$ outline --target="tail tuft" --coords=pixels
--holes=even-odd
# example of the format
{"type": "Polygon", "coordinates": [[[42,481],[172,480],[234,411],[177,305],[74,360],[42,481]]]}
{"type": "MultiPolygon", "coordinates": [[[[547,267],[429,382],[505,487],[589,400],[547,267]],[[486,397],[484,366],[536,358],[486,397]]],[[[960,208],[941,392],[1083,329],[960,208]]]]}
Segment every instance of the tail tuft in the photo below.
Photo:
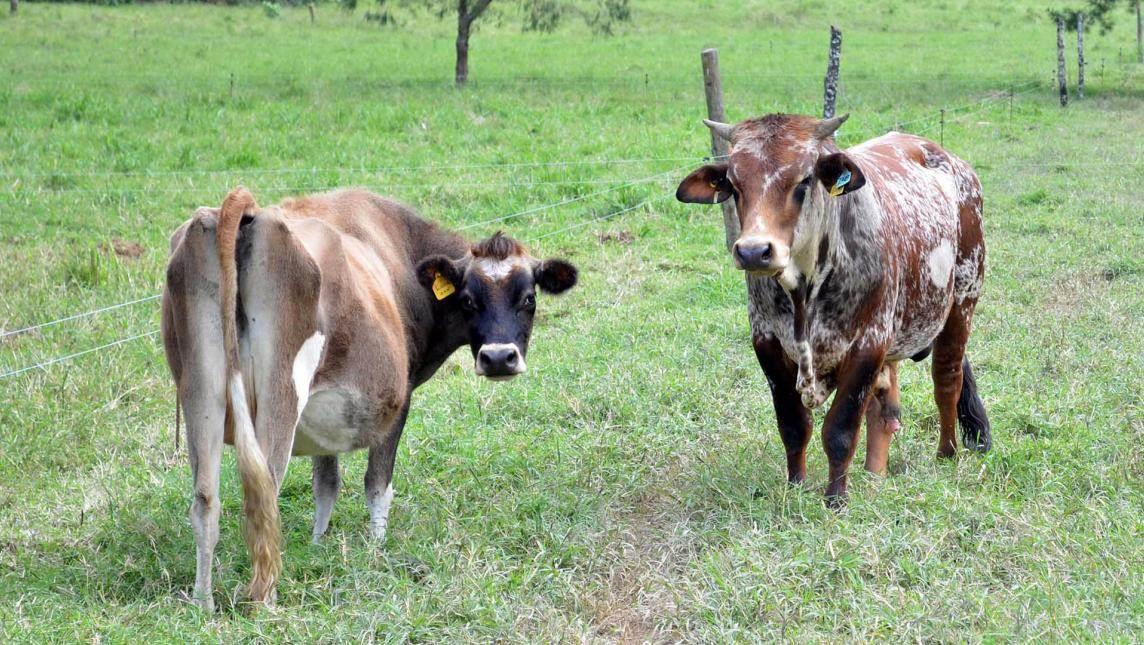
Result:
{"type": "Polygon", "coordinates": [[[957,408],[957,414],[962,432],[962,442],[967,449],[983,453],[989,451],[991,447],[991,428],[983,401],[978,393],[975,379],[967,357],[963,361],[963,385],[957,408]]]}
{"type": "Polygon", "coordinates": [[[277,488],[256,438],[246,399],[246,394],[241,374],[236,373],[231,376],[230,386],[237,464],[243,490],[243,533],[252,561],[252,578],[248,591],[251,600],[257,602],[273,602],[277,580],[281,567],[281,533],[279,521],[277,488]]]}

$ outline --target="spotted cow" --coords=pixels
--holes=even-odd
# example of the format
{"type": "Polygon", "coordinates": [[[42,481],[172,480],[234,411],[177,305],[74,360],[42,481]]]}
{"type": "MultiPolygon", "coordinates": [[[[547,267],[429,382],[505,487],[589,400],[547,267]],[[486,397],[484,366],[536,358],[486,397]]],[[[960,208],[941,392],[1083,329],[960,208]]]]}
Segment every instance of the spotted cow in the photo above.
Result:
{"type": "Polygon", "coordinates": [[[709,129],[732,145],[726,161],[697,168],[678,186],[677,197],[682,202],[715,203],[734,197],[742,230],[731,251],[735,265],[746,272],[753,345],[768,382],[787,458],[789,482],[800,483],[806,478],[805,452],[812,430],[811,411],[835,393],[825,417],[821,439],[830,465],[826,496],[833,505],[845,503],[848,469],[856,448],[862,415],[867,423],[866,469],[884,473],[891,439],[900,428],[898,365],[902,359],[922,360],[932,352],[934,393],[940,416],[939,456],[955,454],[955,423],[961,422],[963,444],[981,452],[990,449],[990,427],[965,353],[973,312],[982,288],[985,265],[981,186],[971,166],[927,139],[893,131],[842,152],[832,137],[848,116],[822,120],[805,116],[773,114],[732,125],[706,121],[709,129]]]}
{"type": "Polygon", "coordinates": [[[249,192],[239,187],[218,208],[202,208],[173,234],[162,307],[162,331],[166,354],[185,416],[194,492],[190,514],[198,550],[194,601],[212,609],[212,556],[218,538],[220,446],[233,443],[244,494],[245,536],[252,560],[251,600],[271,602],[281,563],[277,496],[292,454],[313,457],[314,540],[324,535],[341,482],[338,454],[368,449],[365,487],[372,537],[383,538],[394,493],[391,483],[395,455],[413,394],[459,346],[469,344],[478,374],[502,380],[523,373],[536,306],[536,288],[557,295],[577,283],[577,268],[563,260],[536,260],[518,242],[499,234],[475,244],[422,218],[403,205],[363,191],[346,190],[290,200],[260,209],[249,192]]]}

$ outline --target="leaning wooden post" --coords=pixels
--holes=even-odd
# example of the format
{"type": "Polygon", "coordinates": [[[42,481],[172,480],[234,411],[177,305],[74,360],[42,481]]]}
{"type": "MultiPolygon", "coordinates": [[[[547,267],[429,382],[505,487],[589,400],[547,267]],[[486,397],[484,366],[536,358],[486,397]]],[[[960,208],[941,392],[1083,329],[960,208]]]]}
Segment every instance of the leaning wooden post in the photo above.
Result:
{"type": "MultiPolygon", "coordinates": [[[[718,50],[711,48],[702,51],[701,56],[708,118],[714,121],[725,122],[725,116],[721,80],[718,61],[718,50]]],[[[725,227],[726,244],[729,251],[739,237],[740,229],[736,207],[733,198],[722,202],[723,219],[725,227]]],[[[712,154],[716,157],[722,157],[727,155],[729,151],[729,144],[712,131],[712,154]]]]}
{"type": "Polygon", "coordinates": [[[314,24],[316,20],[315,13],[315,7],[314,2],[309,2],[307,5],[312,26],[314,24]]]}
{"type": "Polygon", "coordinates": [[[1059,87],[1060,105],[1064,108],[1068,103],[1068,99],[1066,69],[1064,41],[1064,22],[1063,18],[1057,18],[1057,49],[1058,59],[1057,78],[1059,87]]]}
{"type": "Polygon", "coordinates": [[[830,118],[835,116],[837,92],[837,86],[840,65],[841,31],[832,25],[831,30],[830,46],[827,71],[824,80],[824,118],[830,118]]]}
{"type": "Polygon", "coordinates": [[[1084,43],[1084,33],[1085,17],[1083,13],[1077,15],[1077,35],[1078,65],[1077,98],[1083,98],[1085,83],[1085,72],[1084,43]]]}

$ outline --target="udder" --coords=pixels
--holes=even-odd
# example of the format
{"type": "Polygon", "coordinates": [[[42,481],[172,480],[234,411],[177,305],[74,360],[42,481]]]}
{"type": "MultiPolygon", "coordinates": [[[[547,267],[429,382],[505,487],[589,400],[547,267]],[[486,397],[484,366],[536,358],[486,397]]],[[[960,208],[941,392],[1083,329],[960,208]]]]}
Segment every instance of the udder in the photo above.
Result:
{"type": "Polygon", "coordinates": [[[377,426],[374,416],[361,393],[349,388],[331,388],[312,393],[303,411],[296,430],[293,451],[293,455],[330,455],[352,451],[366,446],[369,431],[377,426]]]}

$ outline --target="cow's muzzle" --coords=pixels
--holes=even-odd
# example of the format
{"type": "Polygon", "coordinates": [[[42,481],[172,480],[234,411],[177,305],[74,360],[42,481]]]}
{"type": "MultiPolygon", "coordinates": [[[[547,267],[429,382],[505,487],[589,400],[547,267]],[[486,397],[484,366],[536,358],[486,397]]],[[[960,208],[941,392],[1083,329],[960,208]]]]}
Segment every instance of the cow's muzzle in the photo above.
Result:
{"type": "Polygon", "coordinates": [[[782,272],[786,265],[786,254],[773,241],[763,238],[741,238],[732,246],[732,254],[737,268],[748,272],[775,275],[782,272]]]}
{"type": "Polygon", "coordinates": [[[524,358],[516,344],[510,343],[483,344],[477,353],[475,370],[477,374],[495,380],[506,380],[526,371],[526,366],[524,358]]]}

